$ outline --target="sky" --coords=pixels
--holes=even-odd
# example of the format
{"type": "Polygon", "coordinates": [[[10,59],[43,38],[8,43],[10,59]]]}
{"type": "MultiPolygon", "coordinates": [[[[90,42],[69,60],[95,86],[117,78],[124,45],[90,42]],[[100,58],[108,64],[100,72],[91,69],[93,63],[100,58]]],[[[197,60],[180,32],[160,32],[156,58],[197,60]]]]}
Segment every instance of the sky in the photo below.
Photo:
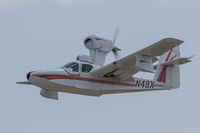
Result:
{"type": "MultiPolygon", "coordinates": [[[[200,133],[200,108],[199,104],[200,98],[200,94],[198,74],[199,74],[200,48],[199,44],[200,26],[199,7],[200,1],[196,0],[101,0],[0,0],[0,38],[1,84],[0,103],[1,107],[0,114],[0,133],[9,133],[13,132],[20,133],[44,133],[42,132],[53,133],[57,132],[62,133],[68,132],[73,133],[81,132],[84,133],[93,133],[112,132],[119,133],[123,132],[158,133],[178,133],[176,132],[186,133],[190,132],[195,133],[200,133]],[[83,44],[84,39],[89,35],[95,34],[109,39],[113,39],[114,30],[118,25],[120,28],[120,32],[115,44],[122,49],[120,55],[123,57],[167,37],[172,37],[184,40],[184,42],[180,47],[181,55],[186,57],[196,55],[191,63],[181,66],[181,87],[175,90],[107,95],[99,97],[93,97],[77,95],[65,93],[59,93],[59,100],[57,101],[44,98],[39,95],[40,88],[26,85],[18,85],[14,82],[26,80],[26,74],[30,71],[57,68],[71,61],[75,60],[77,55],[89,53],[83,44]]],[[[114,60],[113,56],[111,53],[105,62],[108,63],[114,60]]],[[[138,76],[152,78],[153,75],[139,73],[138,76]]]]}

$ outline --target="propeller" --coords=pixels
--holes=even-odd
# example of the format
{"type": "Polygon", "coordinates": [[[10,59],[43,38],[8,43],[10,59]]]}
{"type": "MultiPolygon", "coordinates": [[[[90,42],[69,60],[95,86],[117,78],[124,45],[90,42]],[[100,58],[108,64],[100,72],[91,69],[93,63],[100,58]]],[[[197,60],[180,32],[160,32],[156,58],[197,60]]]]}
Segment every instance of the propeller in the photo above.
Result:
{"type": "Polygon", "coordinates": [[[113,44],[115,44],[115,42],[119,34],[120,29],[118,28],[120,27],[116,27],[113,40],[113,44]]]}
{"type": "Polygon", "coordinates": [[[115,43],[119,33],[119,29],[120,30],[118,26],[115,30],[113,41],[114,46],[112,50],[112,51],[114,55],[116,60],[120,57],[119,52],[120,51],[122,50],[116,46],[115,47],[115,43]]]}

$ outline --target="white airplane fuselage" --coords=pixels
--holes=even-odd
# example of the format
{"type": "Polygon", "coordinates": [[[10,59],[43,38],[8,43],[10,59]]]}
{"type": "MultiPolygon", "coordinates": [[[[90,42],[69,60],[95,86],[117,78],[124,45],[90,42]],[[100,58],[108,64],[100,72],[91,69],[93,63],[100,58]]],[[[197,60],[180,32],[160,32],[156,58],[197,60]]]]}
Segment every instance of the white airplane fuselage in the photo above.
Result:
{"type": "Polygon", "coordinates": [[[62,68],[58,68],[60,69],[56,69],[48,71],[42,71],[32,72],[30,75],[29,81],[31,84],[46,90],[58,92],[65,92],[69,93],[85,95],[92,96],[100,96],[104,94],[120,93],[131,92],[147,91],[160,90],[165,90],[172,89],[168,86],[160,82],[155,81],[151,80],[147,80],[134,77],[135,81],[128,81],[124,82],[115,79],[99,78],[91,76],[90,73],[86,73],[80,72],[76,75],[74,75],[62,68]]]}
{"type": "Polygon", "coordinates": [[[27,81],[17,82],[19,84],[29,84],[34,85],[41,88],[40,94],[44,97],[57,100],[59,97],[57,92],[62,92],[85,95],[92,96],[100,96],[104,94],[110,94],[132,92],[152,91],[159,90],[167,90],[181,87],[180,86],[180,65],[190,62],[192,57],[185,58],[181,58],[180,55],[179,45],[184,41],[173,38],[166,38],[162,40],[131,54],[120,59],[105,65],[105,60],[108,53],[113,52],[117,56],[117,52],[122,50],[115,46],[114,47],[115,40],[114,41],[95,36],[90,36],[85,39],[84,43],[85,47],[89,50],[89,55],[78,55],[76,61],[67,64],[60,68],[52,70],[44,71],[39,71],[31,72],[27,74],[27,81]],[[155,73],[152,80],[138,78],[133,75],[139,72],[146,72],[155,73]],[[155,66],[156,60],[158,62],[155,66]],[[160,57],[159,59],[156,57],[160,57]]]}

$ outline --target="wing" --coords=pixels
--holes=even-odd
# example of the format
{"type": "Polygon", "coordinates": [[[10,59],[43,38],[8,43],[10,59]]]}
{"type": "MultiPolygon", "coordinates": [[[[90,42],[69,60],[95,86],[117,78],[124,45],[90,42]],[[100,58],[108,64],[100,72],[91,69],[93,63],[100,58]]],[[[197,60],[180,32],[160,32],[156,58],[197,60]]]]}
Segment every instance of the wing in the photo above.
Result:
{"type": "Polygon", "coordinates": [[[91,74],[92,76],[108,78],[112,78],[121,80],[126,81],[134,81],[133,77],[131,76],[133,75],[140,71],[149,72],[154,72],[152,63],[156,62],[157,60],[156,56],[160,56],[169,50],[183,43],[183,41],[177,39],[171,38],[166,38],[141,50],[138,51],[119,60],[105,66],[99,69],[92,71],[91,74]]]}

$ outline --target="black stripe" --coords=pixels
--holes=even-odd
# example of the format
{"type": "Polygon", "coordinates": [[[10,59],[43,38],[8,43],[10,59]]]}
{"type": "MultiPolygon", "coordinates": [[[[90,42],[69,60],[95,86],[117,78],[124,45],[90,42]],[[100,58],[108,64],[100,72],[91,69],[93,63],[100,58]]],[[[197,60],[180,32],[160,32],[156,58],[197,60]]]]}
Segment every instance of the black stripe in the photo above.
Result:
{"type": "Polygon", "coordinates": [[[167,66],[164,66],[163,70],[160,77],[159,81],[160,83],[162,79],[165,72],[167,68],[167,66]]]}

